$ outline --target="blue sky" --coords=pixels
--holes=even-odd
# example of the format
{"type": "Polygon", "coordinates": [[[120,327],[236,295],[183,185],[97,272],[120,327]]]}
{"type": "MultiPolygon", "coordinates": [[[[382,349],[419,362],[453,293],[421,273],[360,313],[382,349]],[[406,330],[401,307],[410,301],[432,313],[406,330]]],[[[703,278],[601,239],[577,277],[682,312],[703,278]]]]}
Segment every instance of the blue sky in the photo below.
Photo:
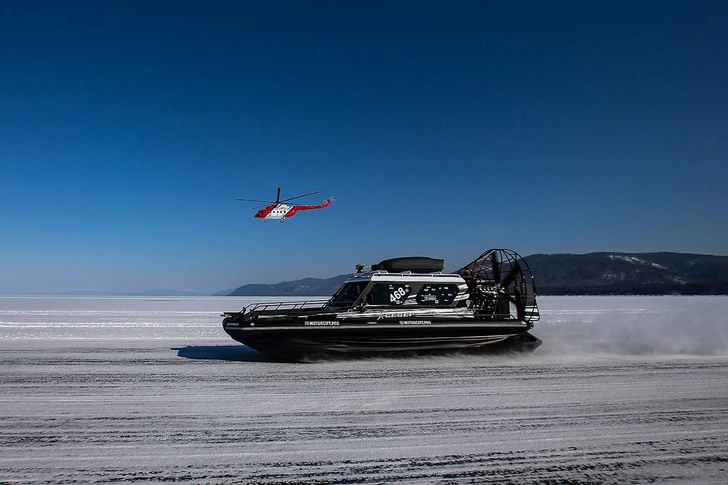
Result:
{"type": "Polygon", "coordinates": [[[164,288],[212,292],[245,284],[333,276],[394,256],[419,255],[446,258],[446,269],[456,269],[491,247],[508,247],[521,253],[652,252],[656,250],[728,255],[728,5],[724,2],[345,2],[25,1],[0,4],[0,294],[93,290],[125,292],[164,288]],[[282,224],[253,220],[254,205],[235,198],[273,199],[279,185],[284,198],[317,190],[321,193],[300,201],[313,204],[335,194],[336,199],[328,210],[302,213],[282,224]]]}

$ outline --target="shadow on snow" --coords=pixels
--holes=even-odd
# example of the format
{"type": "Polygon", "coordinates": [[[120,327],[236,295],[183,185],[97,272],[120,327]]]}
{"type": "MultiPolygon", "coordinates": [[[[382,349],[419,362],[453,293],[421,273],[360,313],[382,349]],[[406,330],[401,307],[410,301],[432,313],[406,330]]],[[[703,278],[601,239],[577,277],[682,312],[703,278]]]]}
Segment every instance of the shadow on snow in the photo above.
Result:
{"type": "Polygon", "coordinates": [[[178,357],[199,360],[219,360],[249,362],[284,362],[284,361],[262,353],[243,345],[220,345],[216,346],[188,346],[180,348],[172,348],[172,350],[176,350],[178,357]]]}

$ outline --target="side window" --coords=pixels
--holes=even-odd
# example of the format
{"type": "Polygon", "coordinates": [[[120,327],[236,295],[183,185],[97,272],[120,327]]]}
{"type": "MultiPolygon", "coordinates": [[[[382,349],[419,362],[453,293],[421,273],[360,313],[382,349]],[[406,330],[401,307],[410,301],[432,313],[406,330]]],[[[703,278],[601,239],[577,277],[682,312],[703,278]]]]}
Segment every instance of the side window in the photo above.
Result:
{"type": "Polygon", "coordinates": [[[367,302],[374,305],[384,305],[389,304],[389,284],[377,283],[373,287],[367,297],[367,302]]]}
{"type": "Polygon", "coordinates": [[[452,303],[458,293],[458,285],[436,285],[428,284],[423,286],[417,295],[416,300],[419,305],[448,305],[452,303]]]}

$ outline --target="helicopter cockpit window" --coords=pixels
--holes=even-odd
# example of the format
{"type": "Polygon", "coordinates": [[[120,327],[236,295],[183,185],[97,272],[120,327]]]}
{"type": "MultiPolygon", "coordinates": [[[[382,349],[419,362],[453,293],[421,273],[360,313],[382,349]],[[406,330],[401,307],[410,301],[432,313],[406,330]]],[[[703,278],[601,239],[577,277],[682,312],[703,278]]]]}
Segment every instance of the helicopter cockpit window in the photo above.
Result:
{"type": "Polygon", "coordinates": [[[334,296],[328,305],[337,307],[350,306],[354,304],[356,300],[367,285],[367,282],[346,283],[334,296]]]}

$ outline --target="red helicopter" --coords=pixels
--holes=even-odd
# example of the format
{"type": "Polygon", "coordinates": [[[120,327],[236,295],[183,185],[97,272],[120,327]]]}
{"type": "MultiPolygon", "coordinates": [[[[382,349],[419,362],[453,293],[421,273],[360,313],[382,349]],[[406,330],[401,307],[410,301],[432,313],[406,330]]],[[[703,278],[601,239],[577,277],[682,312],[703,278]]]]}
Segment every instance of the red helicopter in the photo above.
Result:
{"type": "Polygon", "coordinates": [[[328,207],[330,203],[334,198],[333,196],[326,200],[320,205],[304,205],[288,204],[290,201],[319,193],[314,192],[297,196],[282,200],[280,198],[281,187],[278,187],[276,200],[272,201],[238,198],[239,201],[262,202],[269,204],[255,214],[253,218],[263,219],[264,223],[271,219],[278,220],[282,223],[289,217],[293,217],[299,211],[317,209],[324,209],[328,207]]]}

